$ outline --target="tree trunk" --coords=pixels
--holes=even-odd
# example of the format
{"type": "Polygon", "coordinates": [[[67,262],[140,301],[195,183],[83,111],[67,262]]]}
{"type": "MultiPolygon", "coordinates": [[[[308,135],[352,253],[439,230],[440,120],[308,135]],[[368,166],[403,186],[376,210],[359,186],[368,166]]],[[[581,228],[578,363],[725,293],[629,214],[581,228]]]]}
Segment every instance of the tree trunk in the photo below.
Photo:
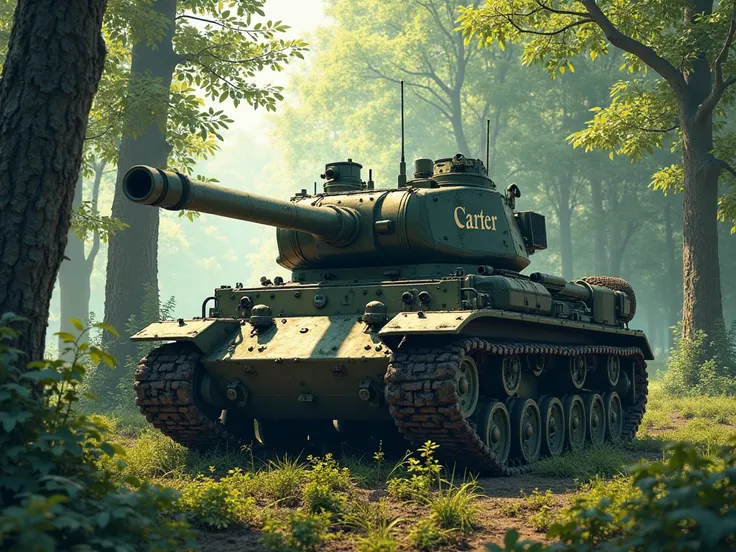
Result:
{"type": "MultiPolygon", "coordinates": [[[[130,357],[136,357],[136,346],[129,341],[126,326],[130,317],[142,313],[146,284],[158,290],[157,261],[159,210],[135,204],[126,199],[121,188],[122,178],[131,165],[141,164],[165,168],[171,150],[165,135],[168,93],[165,101],[151,109],[150,124],[136,134],[136,138],[125,136],[121,144],[118,165],[117,183],[112,208],[112,216],[128,224],[129,228],[111,237],[109,241],[105,296],[105,322],[115,327],[121,334],[121,339],[105,341],[109,352],[122,364],[130,357]]],[[[152,8],[166,18],[168,24],[159,43],[152,46],[144,36],[135,41],[132,51],[131,73],[133,79],[145,77],[157,79],[168,92],[178,60],[172,45],[175,28],[176,0],[157,0],[152,8]]],[[[111,373],[105,389],[114,392],[121,378],[125,376],[124,370],[117,370],[111,373]]]]}
{"type": "Polygon", "coordinates": [[[665,235],[666,259],[667,273],[666,280],[667,284],[666,291],[666,319],[667,333],[665,342],[666,344],[666,353],[673,347],[673,331],[671,328],[676,325],[679,315],[678,301],[681,285],[678,275],[677,264],[677,253],[675,245],[672,221],[672,202],[670,198],[666,198],[664,209],[665,235]]]}
{"type": "Polygon", "coordinates": [[[558,215],[560,230],[560,248],[561,268],[563,277],[568,280],[572,280],[574,271],[573,266],[573,259],[571,225],[572,212],[571,199],[571,175],[564,175],[559,179],[558,194],[559,199],[558,206],[558,215]]]}
{"type": "Polygon", "coordinates": [[[603,206],[602,187],[602,179],[598,176],[592,174],[590,178],[593,222],[594,230],[594,245],[595,251],[594,258],[595,274],[600,275],[605,274],[606,266],[606,238],[607,230],[605,224],[605,214],[603,206]]]}
{"type": "MultiPolygon", "coordinates": [[[[75,329],[68,320],[72,318],[79,320],[86,325],[89,321],[89,307],[91,291],[91,276],[100,245],[100,238],[99,233],[95,233],[92,239],[92,245],[89,255],[85,256],[85,243],[79,239],[75,232],[70,231],[64,257],[59,273],[60,311],[60,331],[73,333],[75,329]]],[[[96,209],[98,200],[101,181],[106,164],[104,161],[95,165],[95,174],[92,193],[92,204],[96,209]]],[[[83,201],[83,180],[81,176],[78,180],[73,203],[73,209],[78,209],[83,201]]],[[[59,338],[58,351],[63,351],[64,347],[63,340],[59,338]]]]}
{"type": "Polygon", "coordinates": [[[68,0],[62,4],[55,0],[20,0],[16,8],[0,89],[0,267],[0,313],[11,311],[28,319],[28,324],[19,341],[19,348],[32,360],[42,359],[51,297],[66,245],[75,187],[79,174],[88,115],[103,68],[105,48],[100,31],[107,0],[68,0]]]}
{"type": "MultiPolygon", "coordinates": [[[[709,153],[710,148],[693,142],[707,142],[709,137],[706,133],[685,131],[684,171],[683,218],[683,334],[686,339],[691,339],[699,329],[716,338],[724,329],[718,248],[717,217],[718,185],[718,169],[714,164],[709,153]]],[[[709,133],[711,142],[713,133],[709,133]]]]}

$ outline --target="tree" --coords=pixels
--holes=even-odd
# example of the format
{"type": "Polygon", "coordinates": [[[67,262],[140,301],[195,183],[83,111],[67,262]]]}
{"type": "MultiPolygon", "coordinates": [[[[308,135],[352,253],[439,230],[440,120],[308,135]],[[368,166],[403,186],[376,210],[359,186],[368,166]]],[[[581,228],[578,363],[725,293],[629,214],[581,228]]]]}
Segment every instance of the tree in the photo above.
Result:
{"type": "Polygon", "coordinates": [[[12,311],[28,320],[28,328],[20,340],[20,348],[32,361],[42,358],[51,295],[64,251],[71,219],[73,196],[82,160],[83,143],[91,104],[103,69],[105,49],[100,31],[107,0],[69,0],[62,10],[54,0],[21,1],[16,8],[0,90],[0,210],[3,214],[0,223],[0,312],[12,311]]]}
{"type": "MultiPolygon", "coordinates": [[[[145,164],[163,168],[173,166],[187,173],[194,161],[191,149],[195,140],[212,151],[216,140],[222,140],[220,130],[232,122],[223,112],[205,107],[204,99],[222,102],[229,98],[235,106],[244,101],[255,108],[275,109],[276,101],[282,99],[279,87],[254,85],[251,78],[266,67],[278,70],[293,57],[302,57],[304,41],[276,39],[288,28],[279,22],[252,22],[254,16],[263,16],[264,0],[225,2],[214,0],[136,0],[114,4],[107,22],[111,37],[132,45],[123,114],[122,138],[117,158],[118,171],[112,216],[125,222],[130,228],[111,237],[109,244],[105,299],[105,321],[117,328],[125,328],[130,317],[142,311],[146,286],[152,286],[157,291],[158,211],[131,203],[122,194],[121,179],[132,164],[145,164]],[[197,89],[201,90],[204,98],[197,97],[197,89]]],[[[135,355],[135,346],[124,339],[106,342],[112,354],[121,360],[135,355]]],[[[110,391],[117,387],[119,373],[108,382],[110,391]]]]}
{"type": "Polygon", "coordinates": [[[736,82],[736,64],[728,59],[736,31],[736,5],[733,1],[683,0],[632,3],[627,0],[559,0],[487,0],[482,8],[470,6],[461,13],[460,25],[468,41],[476,36],[484,47],[507,42],[523,42],[525,63],[543,62],[550,75],[572,70],[571,57],[587,52],[592,59],[608,53],[609,43],[625,53],[624,68],[631,77],[611,87],[612,101],[608,107],[599,110],[586,128],[570,139],[575,146],[604,149],[638,158],[665,144],[665,133],[678,131],[674,140],[682,152],[682,169],[674,167],[657,179],[659,185],[673,186],[679,179],[683,189],[683,330],[686,338],[691,339],[699,329],[715,337],[723,332],[723,315],[719,266],[717,221],[719,176],[725,172],[736,176],[736,172],[719,153],[713,131],[719,127],[720,108],[731,103],[736,82]],[[660,78],[647,78],[648,70],[654,71],[660,78]]]}

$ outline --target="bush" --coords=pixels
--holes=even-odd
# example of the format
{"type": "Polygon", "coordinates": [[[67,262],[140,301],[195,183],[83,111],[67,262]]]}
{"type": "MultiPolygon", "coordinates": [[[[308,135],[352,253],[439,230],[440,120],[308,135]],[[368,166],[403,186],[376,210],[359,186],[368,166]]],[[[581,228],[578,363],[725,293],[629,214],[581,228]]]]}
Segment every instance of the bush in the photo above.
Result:
{"type": "Polygon", "coordinates": [[[450,543],[454,540],[455,531],[438,528],[436,524],[431,520],[423,519],[418,522],[414,529],[409,532],[409,541],[412,547],[418,550],[428,552],[436,550],[440,546],[450,543]]]}
{"type": "Polygon", "coordinates": [[[398,477],[389,479],[387,486],[388,493],[394,498],[405,501],[416,501],[427,497],[434,486],[438,484],[441,478],[442,468],[435,456],[435,452],[440,445],[427,440],[419,451],[421,461],[413,456],[406,457],[404,461],[396,466],[394,470],[405,468],[410,473],[410,478],[398,477]]]}
{"type": "Polygon", "coordinates": [[[259,478],[264,492],[281,506],[298,506],[301,496],[301,486],[307,478],[307,471],[306,466],[297,459],[290,459],[287,455],[282,458],[268,462],[267,470],[259,478]]]}
{"type": "Polygon", "coordinates": [[[632,468],[631,480],[622,478],[606,483],[592,483],[589,491],[564,513],[562,522],[554,524],[547,535],[558,542],[549,546],[518,540],[518,531],[508,531],[503,548],[493,545],[488,546],[488,550],[513,552],[530,551],[540,552],[556,550],[587,551],[595,548],[603,552],[627,552],[631,550],[646,550],[652,552],[672,552],[690,550],[711,552],[736,549],[736,446],[724,447],[718,456],[704,458],[692,444],[678,444],[668,448],[668,461],[640,465],[632,468]]]}
{"type": "Polygon", "coordinates": [[[289,513],[288,519],[270,518],[264,525],[264,531],[263,542],[267,548],[280,552],[314,552],[325,542],[330,524],[330,518],[328,513],[313,514],[301,511],[289,513]]]}
{"type": "Polygon", "coordinates": [[[167,477],[168,476],[179,477],[183,475],[187,464],[188,450],[157,430],[147,428],[126,452],[126,465],[125,472],[131,475],[142,479],[167,477]]]}
{"type": "Polygon", "coordinates": [[[361,501],[350,504],[350,511],[346,514],[344,522],[347,526],[360,532],[362,534],[356,538],[358,552],[394,552],[399,548],[395,536],[396,527],[404,520],[400,518],[392,518],[389,513],[385,502],[370,503],[361,501]]]}
{"type": "Polygon", "coordinates": [[[693,340],[685,340],[682,335],[682,328],[679,324],[675,330],[674,346],[667,361],[668,371],[663,375],[662,385],[664,390],[668,395],[677,397],[702,395],[713,396],[727,395],[732,396],[736,395],[736,325],[724,336],[711,341],[704,332],[698,331],[693,340]]]}
{"type": "MultiPolygon", "coordinates": [[[[67,346],[62,353],[72,360],[31,362],[25,368],[20,361],[21,352],[12,346],[18,335],[9,325],[21,321],[12,315],[4,315],[0,320],[0,494],[0,548],[4,550],[44,551],[80,549],[125,551],[142,550],[185,550],[194,547],[193,535],[183,520],[172,514],[177,496],[173,490],[142,484],[133,477],[126,478],[122,487],[118,482],[119,472],[109,466],[122,449],[107,441],[108,431],[104,424],[77,413],[73,410],[82,396],[80,385],[83,380],[86,362],[114,364],[114,360],[101,350],[81,341],[87,332],[77,320],[72,321],[80,332],[79,338],[67,333],[58,334],[67,346]]],[[[109,327],[99,324],[99,328],[112,331],[109,327]]]]}
{"type": "Polygon", "coordinates": [[[249,488],[249,483],[252,478],[249,474],[245,474],[237,468],[230,471],[227,476],[217,481],[211,478],[199,475],[184,490],[179,501],[179,506],[182,512],[186,513],[189,521],[196,526],[209,530],[218,530],[227,528],[234,524],[243,525],[255,525],[257,521],[256,499],[247,495],[245,490],[249,488]]]}
{"type": "Polygon", "coordinates": [[[307,482],[303,489],[303,502],[310,512],[316,513],[323,512],[339,513],[343,511],[347,498],[346,493],[350,488],[350,474],[347,468],[340,468],[330,453],[323,458],[309,456],[310,468],[307,473],[307,482]]]}

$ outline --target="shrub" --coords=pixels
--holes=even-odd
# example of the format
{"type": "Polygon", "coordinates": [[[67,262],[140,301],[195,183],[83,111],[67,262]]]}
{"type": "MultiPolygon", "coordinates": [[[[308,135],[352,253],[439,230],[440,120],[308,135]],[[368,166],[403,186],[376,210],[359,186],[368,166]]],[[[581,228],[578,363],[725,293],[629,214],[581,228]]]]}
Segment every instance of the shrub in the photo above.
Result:
{"type": "Polygon", "coordinates": [[[287,455],[282,458],[270,461],[267,466],[267,471],[262,474],[259,478],[264,492],[281,506],[298,506],[301,496],[301,486],[307,478],[307,471],[306,466],[298,461],[298,459],[290,459],[287,455]]]}
{"type": "Polygon", "coordinates": [[[125,472],[138,478],[160,478],[168,476],[181,477],[184,473],[187,464],[188,450],[162,434],[157,430],[149,429],[144,431],[136,441],[127,450],[125,472]]]}
{"type": "Polygon", "coordinates": [[[453,541],[456,531],[438,528],[436,524],[430,520],[424,519],[419,521],[415,527],[409,532],[409,542],[413,548],[423,551],[429,552],[435,550],[439,547],[453,541]]]}
{"type": "Polygon", "coordinates": [[[348,527],[355,529],[362,533],[356,540],[359,552],[395,552],[398,548],[398,544],[395,538],[396,527],[404,520],[400,518],[392,518],[389,513],[385,502],[372,503],[360,501],[350,504],[350,511],[346,514],[344,522],[348,527]]]}
{"type": "Polygon", "coordinates": [[[392,497],[405,501],[415,501],[428,496],[432,488],[440,482],[442,468],[435,456],[435,452],[440,445],[427,440],[419,451],[421,461],[413,456],[406,457],[404,461],[396,466],[394,470],[405,468],[411,474],[409,478],[399,477],[388,479],[387,490],[392,497]]]}
{"type": "Polygon", "coordinates": [[[668,369],[663,378],[663,390],[671,396],[695,396],[700,395],[715,396],[726,395],[731,396],[736,395],[736,325],[724,336],[711,341],[704,332],[698,331],[692,340],[684,340],[682,333],[681,323],[675,329],[674,345],[667,362],[668,369]]]}
{"type": "Polygon", "coordinates": [[[247,496],[245,491],[248,487],[248,483],[252,478],[249,474],[245,474],[238,468],[229,471],[227,476],[217,481],[211,478],[199,475],[184,490],[179,501],[180,510],[186,514],[188,519],[192,524],[207,530],[215,530],[224,529],[234,524],[241,525],[257,525],[257,513],[255,497],[247,496]]]}
{"type": "Polygon", "coordinates": [[[325,542],[330,524],[330,518],[328,513],[315,514],[301,511],[290,512],[286,520],[274,517],[266,521],[264,528],[263,543],[267,548],[280,552],[314,552],[325,542]]]}
{"type": "Polygon", "coordinates": [[[305,506],[313,513],[324,512],[339,513],[344,509],[347,497],[346,493],[350,488],[350,474],[347,468],[340,468],[330,453],[321,458],[309,456],[310,468],[307,472],[307,482],[303,489],[303,498],[305,506]]]}
{"type": "MultiPolygon", "coordinates": [[[[77,320],[71,321],[80,332],[79,337],[66,333],[57,334],[67,346],[61,353],[72,360],[41,361],[22,366],[19,351],[12,345],[19,335],[9,326],[20,321],[12,315],[4,315],[0,320],[0,545],[3,550],[48,551],[62,549],[120,550],[185,550],[194,547],[193,537],[185,521],[172,514],[177,494],[172,490],[140,483],[136,478],[128,477],[122,487],[117,480],[119,476],[109,465],[123,450],[107,441],[108,433],[104,424],[77,413],[74,408],[82,396],[80,385],[83,380],[86,362],[114,364],[114,360],[98,348],[82,341],[87,332],[77,320]]],[[[108,326],[97,324],[99,328],[113,332],[108,326]]]]}
{"type": "Polygon", "coordinates": [[[428,494],[421,502],[430,509],[430,519],[441,529],[465,532],[470,531],[475,523],[479,509],[476,501],[479,496],[477,492],[478,487],[475,481],[469,481],[457,486],[449,483],[444,489],[441,484],[437,492],[428,494]]]}
{"type": "Polygon", "coordinates": [[[644,550],[655,552],[695,550],[711,552],[736,549],[736,446],[724,447],[718,456],[703,457],[694,445],[682,443],[668,447],[668,461],[640,465],[633,468],[631,479],[620,478],[606,483],[594,482],[574,506],[566,511],[562,522],[554,524],[548,533],[548,538],[555,539],[559,542],[550,546],[518,540],[518,531],[507,532],[503,549],[493,544],[488,546],[489,550],[510,552],[555,550],[586,551],[595,548],[604,552],[627,552],[631,550],[644,550]]]}

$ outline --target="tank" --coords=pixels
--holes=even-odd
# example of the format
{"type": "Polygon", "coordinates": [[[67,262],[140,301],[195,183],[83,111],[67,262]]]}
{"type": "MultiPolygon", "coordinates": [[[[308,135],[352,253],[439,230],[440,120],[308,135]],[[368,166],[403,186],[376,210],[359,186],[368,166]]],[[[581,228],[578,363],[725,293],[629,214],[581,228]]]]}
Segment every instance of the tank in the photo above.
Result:
{"type": "Polygon", "coordinates": [[[125,196],[136,203],[172,210],[187,209],[276,227],[279,265],[292,271],[290,279],[262,277],[259,285],[221,285],[203,303],[200,317],[156,322],[131,337],[135,341],[166,342],[142,359],[135,375],[137,404],[150,423],[181,444],[194,449],[251,441],[275,448],[403,438],[414,446],[434,440],[441,460],[488,475],[514,475],[525,471],[538,459],[606,441],[621,442],[633,439],[645,411],[648,383],[646,361],[654,358],[644,332],[628,328],[637,308],[633,288],[621,278],[601,276],[568,281],[559,276],[527,271],[533,254],[548,247],[544,215],[516,209],[521,193],[514,184],[500,192],[481,161],[457,155],[451,158],[415,161],[414,178],[383,189],[361,178],[362,166],[351,160],[326,164],[321,193],[298,192],[287,202],[192,180],[181,174],[144,166],[131,167],[123,181],[125,196]]]}

